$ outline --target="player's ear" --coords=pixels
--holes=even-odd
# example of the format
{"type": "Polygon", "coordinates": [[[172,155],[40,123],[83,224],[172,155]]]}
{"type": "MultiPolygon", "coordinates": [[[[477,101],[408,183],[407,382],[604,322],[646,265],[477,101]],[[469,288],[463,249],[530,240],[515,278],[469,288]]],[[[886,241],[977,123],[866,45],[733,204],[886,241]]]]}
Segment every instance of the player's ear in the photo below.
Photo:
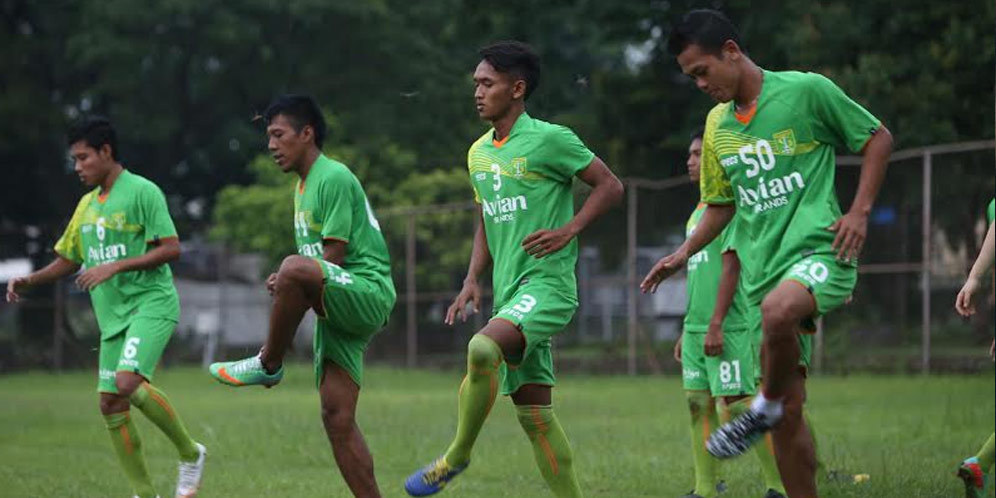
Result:
{"type": "Polygon", "coordinates": [[[721,50],[721,58],[728,58],[732,61],[737,61],[743,53],[740,48],[736,42],[732,40],[726,40],[723,44],[721,50]]]}
{"type": "Polygon", "coordinates": [[[527,87],[526,81],[521,79],[517,79],[513,84],[512,90],[512,96],[514,100],[523,99],[525,95],[527,87]]]}
{"type": "Polygon", "coordinates": [[[111,145],[106,143],[101,145],[97,152],[100,158],[106,160],[113,158],[113,151],[111,145]]]}
{"type": "Polygon", "coordinates": [[[314,132],[314,128],[310,125],[304,125],[301,130],[300,133],[302,140],[306,142],[315,138],[314,132]]]}

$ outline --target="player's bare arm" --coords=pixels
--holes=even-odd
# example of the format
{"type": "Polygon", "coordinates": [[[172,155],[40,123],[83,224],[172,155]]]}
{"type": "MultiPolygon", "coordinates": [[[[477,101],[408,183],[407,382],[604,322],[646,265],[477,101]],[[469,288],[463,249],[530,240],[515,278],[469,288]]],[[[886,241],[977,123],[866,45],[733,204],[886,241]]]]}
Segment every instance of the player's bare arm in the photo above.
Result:
{"type": "Polygon", "coordinates": [[[866,238],[868,218],[880,188],[884,180],[893,143],[892,135],[884,125],[879,127],[866,144],[862,152],[863,158],[858,189],[849,211],[827,229],[837,233],[832,246],[837,251],[839,259],[856,260],[860,254],[866,238]]]}
{"type": "Polygon", "coordinates": [[[538,258],[554,253],[562,249],[594,220],[619,203],[622,198],[624,189],[622,184],[601,159],[595,157],[589,165],[578,173],[577,177],[593,188],[591,193],[580,210],[576,214],[569,223],[559,228],[551,230],[539,230],[529,235],[523,240],[522,245],[528,254],[538,258]]]}
{"type": "Polygon", "coordinates": [[[730,250],[723,253],[722,258],[722,270],[714,310],[704,342],[704,348],[706,356],[717,356],[722,355],[724,338],[723,333],[723,323],[733,302],[739,283],[741,266],[739,257],[735,251],[730,250]]]}
{"type": "Polygon", "coordinates": [[[731,205],[717,205],[709,204],[694,232],[674,253],[659,260],[641,282],[640,287],[643,293],[655,293],[661,281],[673,275],[685,266],[690,255],[698,252],[715,239],[730,222],[735,214],[735,207],[731,205]]]}
{"type": "Polygon", "coordinates": [[[955,306],[959,314],[966,317],[973,315],[976,312],[973,300],[978,291],[983,287],[985,276],[993,266],[996,255],[996,234],[994,234],[994,224],[990,224],[983,246],[977,259],[974,264],[964,285],[957,296],[955,306]]]}
{"type": "Polygon", "coordinates": [[[492,258],[488,246],[482,218],[483,214],[479,204],[476,210],[476,226],[471,258],[467,274],[460,292],[446,312],[445,324],[453,325],[458,317],[465,322],[470,314],[476,314],[480,311],[481,291],[478,281],[479,277],[492,263],[492,258]],[[472,301],[473,307],[469,314],[466,310],[466,305],[472,301]]]}
{"type": "Polygon", "coordinates": [[[332,238],[325,238],[323,241],[323,259],[329,262],[340,266],[344,263],[347,251],[347,243],[341,240],[332,238]]]}
{"type": "Polygon", "coordinates": [[[101,265],[91,268],[82,273],[76,280],[76,284],[83,290],[88,291],[119,273],[152,269],[175,260],[179,259],[181,250],[178,238],[172,237],[160,240],[147,252],[140,256],[119,260],[115,262],[101,265]]]}
{"type": "Polygon", "coordinates": [[[12,279],[8,282],[6,293],[6,301],[12,303],[20,301],[20,293],[33,286],[46,284],[72,274],[79,270],[80,266],[79,264],[59,256],[42,269],[38,271],[25,276],[12,279]]]}

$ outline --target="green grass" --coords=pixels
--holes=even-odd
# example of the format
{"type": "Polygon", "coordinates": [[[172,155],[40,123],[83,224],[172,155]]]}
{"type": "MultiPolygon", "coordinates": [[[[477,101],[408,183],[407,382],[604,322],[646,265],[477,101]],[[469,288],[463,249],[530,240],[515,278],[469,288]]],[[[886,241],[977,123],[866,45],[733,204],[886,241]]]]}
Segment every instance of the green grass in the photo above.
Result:
{"type": "MultiPolygon", "coordinates": [[[[822,459],[832,468],[871,474],[870,482],[862,485],[826,484],[821,488],[823,497],[959,497],[961,487],[952,472],[960,459],[973,453],[994,428],[994,375],[990,372],[979,376],[817,378],[810,381],[810,410],[819,434],[822,459]]],[[[156,380],[169,394],[195,437],[206,444],[210,453],[201,496],[350,496],[335,466],[319,420],[318,401],[309,367],[291,368],[283,384],[273,389],[231,389],[214,383],[202,370],[181,368],[162,371],[156,380]]],[[[557,412],[574,445],[581,482],[589,497],[677,497],[693,487],[687,416],[679,379],[672,377],[591,377],[564,374],[556,393],[557,412]]],[[[55,375],[37,373],[0,377],[0,497],[123,497],[131,495],[112,453],[97,408],[94,372],[55,375]]],[[[439,455],[448,443],[455,427],[456,390],[462,374],[370,368],[361,400],[359,420],[375,458],[379,483],[385,496],[402,496],[401,482],[408,473],[439,455]]],[[[516,421],[510,402],[500,399],[476,446],[473,466],[442,495],[454,497],[542,497],[548,495],[533,461],[531,449],[516,421]]],[[[175,477],[175,453],[166,439],[139,415],[141,435],[157,488],[164,497],[171,494],[175,477]]],[[[731,489],[725,497],[761,497],[756,464],[750,456],[723,466],[721,472],[731,489]]]]}

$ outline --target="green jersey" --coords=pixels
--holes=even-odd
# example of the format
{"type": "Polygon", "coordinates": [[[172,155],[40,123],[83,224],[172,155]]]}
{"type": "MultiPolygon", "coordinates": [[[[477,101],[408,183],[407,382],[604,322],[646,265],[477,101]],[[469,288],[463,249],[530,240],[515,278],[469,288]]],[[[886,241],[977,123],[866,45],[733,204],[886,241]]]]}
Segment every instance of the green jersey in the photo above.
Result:
{"type": "Polygon", "coordinates": [[[987,211],[987,219],[990,224],[992,224],[996,215],[996,199],[993,199],[989,205],[987,211]]]}
{"type": "MultiPolygon", "coordinates": [[[[104,196],[97,188],[86,194],[80,201],[65,231],[55,246],[55,252],[64,258],[89,268],[143,255],[149,250],[149,245],[164,239],[177,237],[177,233],[169,214],[164,195],[154,183],[124,169],[104,196]]],[[[173,282],[170,267],[164,263],[156,268],[119,273],[92,289],[90,295],[102,337],[107,338],[126,330],[135,318],[158,318],[179,320],[179,301],[173,282]]]]}
{"type": "Polygon", "coordinates": [[[355,175],[343,164],[320,155],[309,171],[305,179],[297,182],[294,198],[294,231],[298,254],[322,260],[324,240],[339,240],[349,244],[342,267],[349,272],[367,279],[382,290],[385,298],[393,302],[396,296],[391,275],[390,260],[381,229],[363,189],[355,175]]]}
{"type": "Polygon", "coordinates": [[[594,155],[569,128],[534,119],[524,112],[518,118],[507,137],[501,142],[493,141],[494,129],[490,130],[473,143],[468,152],[468,168],[476,200],[481,206],[488,245],[493,261],[493,282],[495,309],[499,309],[513,296],[520,285],[532,280],[544,281],[576,299],[577,291],[575,271],[578,252],[577,240],[573,240],[560,251],[538,259],[528,255],[520,243],[536,230],[561,228],[574,217],[572,186],[573,177],[592,162],[594,155]]]}
{"type": "Polygon", "coordinates": [[[836,254],[831,246],[836,234],[827,230],[841,215],[834,189],[835,167],[835,148],[844,147],[854,152],[860,151],[882,124],[827,78],[814,73],[764,71],[762,87],[753,116],[737,116],[731,102],[719,104],[710,111],[706,123],[702,158],[701,199],[708,204],[735,204],[742,247],[750,248],[753,269],[747,274],[749,301],[756,304],[781,279],[787,268],[800,259],[815,254],[836,254]]]}
{"type": "MultiPolygon", "coordinates": [[[[688,304],[684,321],[684,331],[690,333],[707,333],[714,311],[722,273],[722,255],[732,249],[734,231],[731,225],[699,252],[689,258],[687,265],[687,290],[688,304]]],[[[746,298],[738,281],[737,291],[723,323],[723,331],[736,331],[748,329],[746,298]]],[[[686,225],[686,236],[691,236],[702,217],[708,205],[700,203],[690,217],[686,225]]]]}

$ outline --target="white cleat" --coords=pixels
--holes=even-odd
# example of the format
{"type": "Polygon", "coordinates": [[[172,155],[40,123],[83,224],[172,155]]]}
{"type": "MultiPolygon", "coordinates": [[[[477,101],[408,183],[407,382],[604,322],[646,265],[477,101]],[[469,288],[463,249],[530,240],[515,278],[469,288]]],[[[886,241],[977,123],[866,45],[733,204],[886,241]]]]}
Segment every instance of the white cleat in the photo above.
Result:
{"type": "Polygon", "coordinates": [[[201,443],[195,443],[199,453],[198,459],[194,462],[180,462],[178,479],[175,498],[191,498],[195,497],[200,487],[206,454],[206,449],[201,443]]]}

